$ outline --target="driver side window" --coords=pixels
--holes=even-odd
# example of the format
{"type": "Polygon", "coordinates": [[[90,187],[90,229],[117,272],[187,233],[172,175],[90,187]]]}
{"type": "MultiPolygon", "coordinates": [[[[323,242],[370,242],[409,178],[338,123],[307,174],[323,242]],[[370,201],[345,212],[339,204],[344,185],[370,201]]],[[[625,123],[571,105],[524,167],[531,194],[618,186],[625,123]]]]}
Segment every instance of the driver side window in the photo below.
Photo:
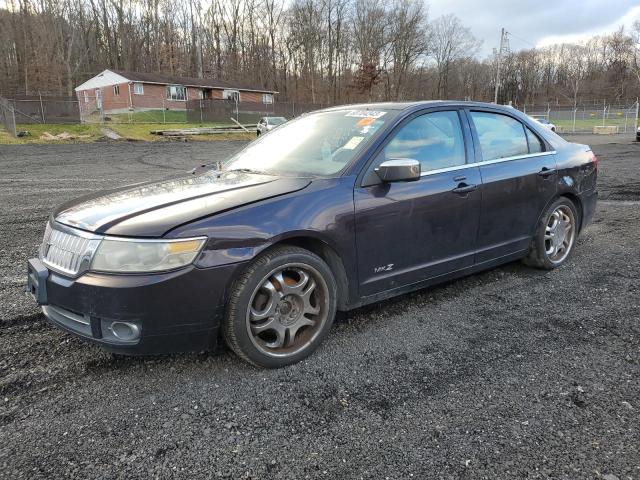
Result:
{"type": "Polygon", "coordinates": [[[460,119],[457,111],[438,111],[416,117],[403,126],[394,136],[384,149],[384,161],[399,158],[416,160],[420,162],[422,172],[455,166],[464,165],[466,161],[464,141],[460,119]]]}

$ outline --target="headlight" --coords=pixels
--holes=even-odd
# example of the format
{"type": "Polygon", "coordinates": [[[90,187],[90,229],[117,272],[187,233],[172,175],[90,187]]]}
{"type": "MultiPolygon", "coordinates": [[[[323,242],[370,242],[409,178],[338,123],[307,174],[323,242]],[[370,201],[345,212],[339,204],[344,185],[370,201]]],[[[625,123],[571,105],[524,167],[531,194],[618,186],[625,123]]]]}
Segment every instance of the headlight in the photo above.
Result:
{"type": "Polygon", "coordinates": [[[91,270],[106,272],[154,272],[178,268],[190,264],[197,256],[206,241],[206,237],[170,240],[136,240],[104,238],[101,242],[94,256],[91,266],[91,270]]]}

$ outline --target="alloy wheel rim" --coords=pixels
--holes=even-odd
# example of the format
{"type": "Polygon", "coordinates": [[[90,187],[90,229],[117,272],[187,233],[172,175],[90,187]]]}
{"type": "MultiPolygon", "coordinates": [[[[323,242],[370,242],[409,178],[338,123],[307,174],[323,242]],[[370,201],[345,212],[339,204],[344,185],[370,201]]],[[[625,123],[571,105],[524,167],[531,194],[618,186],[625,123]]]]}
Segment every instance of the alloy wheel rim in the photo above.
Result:
{"type": "Polygon", "coordinates": [[[574,215],[570,208],[564,205],[560,205],[551,214],[548,219],[545,230],[544,243],[545,252],[550,261],[555,264],[560,263],[565,260],[570,252],[574,242],[575,234],[574,215]]]}
{"type": "Polygon", "coordinates": [[[329,296],[326,282],[317,270],[306,264],[292,263],[274,269],[263,277],[252,293],[246,314],[246,327],[252,342],[256,348],[266,355],[283,358],[294,355],[308,347],[320,333],[328,317],[329,296]]]}

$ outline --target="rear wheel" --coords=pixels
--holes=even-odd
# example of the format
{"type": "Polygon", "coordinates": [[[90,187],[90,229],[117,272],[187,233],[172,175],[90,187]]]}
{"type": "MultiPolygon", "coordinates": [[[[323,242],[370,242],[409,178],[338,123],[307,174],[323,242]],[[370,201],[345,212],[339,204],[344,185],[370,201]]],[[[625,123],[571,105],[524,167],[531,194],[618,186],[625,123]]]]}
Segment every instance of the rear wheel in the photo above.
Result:
{"type": "Polygon", "coordinates": [[[541,218],[538,223],[530,251],[524,262],[529,265],[548,270],[555,268],[566,262],[572,251],[577,238],[578,214],[575,205],[569,199],[562,197],[552,204],[541,218]]]}
{"type": "Polygon", "coordinates": [[[224,327],[224,336],[231,349],[243,359],[255,365],[270,368],[276,368],[295,363],[309,356],[325,338],[334,320],[336,309],[336,282],[330,269],[322,259],[307,250],[288,246],[274,249],[255,260],[235,283],[229,300],[224,327]]]}

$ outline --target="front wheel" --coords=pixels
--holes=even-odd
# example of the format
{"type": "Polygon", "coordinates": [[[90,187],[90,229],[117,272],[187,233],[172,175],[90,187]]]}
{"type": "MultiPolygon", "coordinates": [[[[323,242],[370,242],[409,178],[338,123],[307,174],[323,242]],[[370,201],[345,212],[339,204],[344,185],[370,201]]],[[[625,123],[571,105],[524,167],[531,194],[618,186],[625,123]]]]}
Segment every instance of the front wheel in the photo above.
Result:
{"type": "Polygon", "coordinates": [[[334,320],[336,309],[337,287],[335,279],[329,267],[320,257],[302,248],[287,246],[277,248],[262,255],[253,262],[234,284],[229,301],[223,331],[227,344],[241,358],[255,365],[270,368],[277,368],[295,363],[309,356],[320,344],[327,335],[334,320]]]}
{"type": "Polygon", "coordinates": [[[575,205],[568,198],[560,198],[549,207],[542,216],[538,223],[530,251],[524,262],[529,265],[548,270],[555,268],[566,262],[572,251],[577,238],[578,216],[575,205]]]}

